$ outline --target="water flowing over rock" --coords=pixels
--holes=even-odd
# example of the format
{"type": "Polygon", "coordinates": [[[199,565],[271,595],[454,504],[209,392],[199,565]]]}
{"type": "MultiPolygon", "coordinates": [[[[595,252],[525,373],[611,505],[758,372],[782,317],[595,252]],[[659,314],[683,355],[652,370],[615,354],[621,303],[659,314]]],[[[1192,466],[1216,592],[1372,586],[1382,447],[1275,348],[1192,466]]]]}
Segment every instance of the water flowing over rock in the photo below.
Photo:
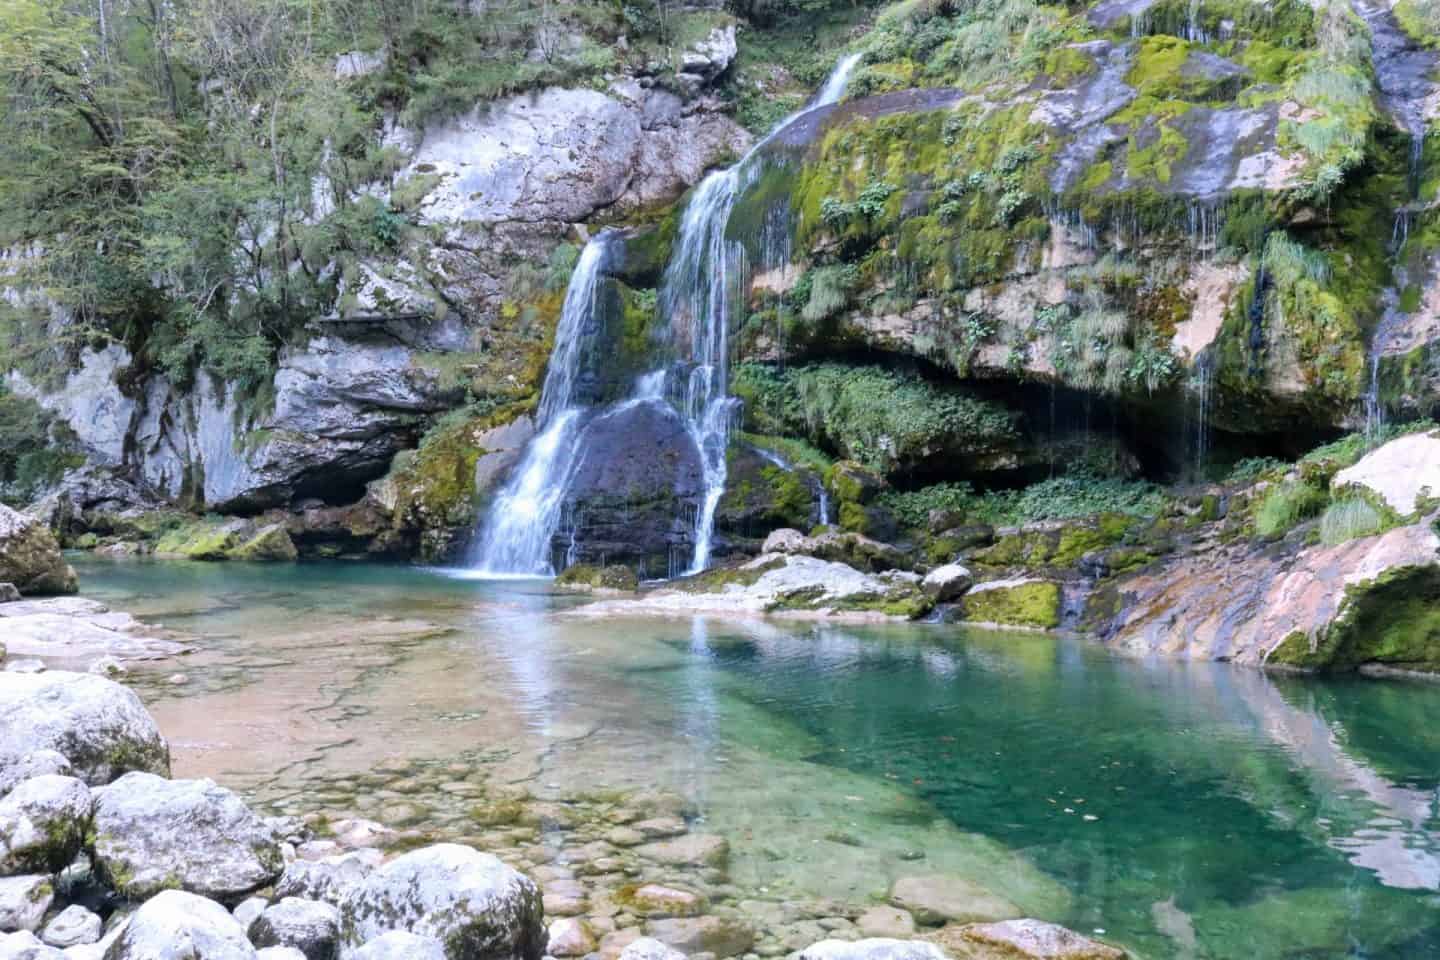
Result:
{"type": "Polygon", "coordinates": [[[169,775],[169,747],[137,696],[131,690],[99,676],[54,671],[32,675],[0,673],[0,766],[5,766],[5,758],[21,757],[39,750],[52,750],[67,759],[75,775],[92,786],[103,785],[132,770],[169,775]]]}
{"type": "Polygon", "coordinates": [[[211,898],[232,901],[280,877],[284,865],[279,838],[272,827],[252,812],[237,795],[206,780],[171,780],[135,771],[96,791],[94,860],[96,869],[122,894],[139,900],[173,886],[211,898]]]}

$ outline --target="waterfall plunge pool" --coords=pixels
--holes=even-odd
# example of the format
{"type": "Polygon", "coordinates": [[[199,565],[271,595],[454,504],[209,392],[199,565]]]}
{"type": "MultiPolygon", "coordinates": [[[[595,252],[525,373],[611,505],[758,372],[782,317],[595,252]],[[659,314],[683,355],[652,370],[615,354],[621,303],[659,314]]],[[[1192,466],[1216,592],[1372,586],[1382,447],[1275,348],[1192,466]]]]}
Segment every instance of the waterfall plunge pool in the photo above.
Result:
{"type": "Polygon", "coordinates": [[[469,841],[547,875],[583,859],[608,825],[563,824],[659,787],[689,802],[695,828],[729,840],[729,876],[675,869],[658,878],[705,890],[714,908],[743,916],[761,930],[761,946],[778,952],[800,903],[847,916],[881,901],[895,877],[941,873],[974,879],[1034,914],[1156,958],[1440,958],[1440,688],[1420,683],[1280,678],[1224,665],[1126,661],[1083,639],[981,632],[940,625],[854,626],[698,619],[600,621],[564,615],[578,600],[553,594],[545,581],[469,581],[411,567],[327,563],[269,566],[77,559],[86,595],[197,638],[197,651],[181,660],[134,667],[129,676],[171,740],[176,776],[210,776],[277,812],[369,816],[421,838],[469,841]],[[522,795],[569,813],[537,822],[494,812],[522,795]]]}

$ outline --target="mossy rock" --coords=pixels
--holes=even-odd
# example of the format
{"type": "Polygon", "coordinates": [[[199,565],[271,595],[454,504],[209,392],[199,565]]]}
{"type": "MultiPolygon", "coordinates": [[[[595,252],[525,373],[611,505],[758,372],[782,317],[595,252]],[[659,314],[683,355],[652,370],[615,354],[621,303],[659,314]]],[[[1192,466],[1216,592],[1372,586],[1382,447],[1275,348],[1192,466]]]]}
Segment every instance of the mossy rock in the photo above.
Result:
{"type": "Polygon", "coordinates": [[[237,560],[274,562],[288,562],[298,559],[298,551],[283,523],[274,523],[261,528],[253,536],[230,552],[230,556],[237,560]]]}
{"type": "Polygon", "coordinates": [[[943,564],[952,561],[966,551],[989,546],[994,542],[995,531],[993,527],[987,524],[971,524],[956,526],[942,531],[927,539],[923,548],[926,561],[932,564],[943,564]]]}
{"type": "Polygon", "coordinates": [[[1108,513],[1085,519],[1021,530],[999,538],[994,545],[970,555],[969,560],[987,566],[1010,568],[1063,568],[1075,566],[1086,553],[1114,545],[1122,540],[1139,521],[1135,518],[1124,514],[1108,513]]]}
{"type": "Polygon", "coordinates": [[[889,486],[881,475],[857,462],[849,460],[835,462],[825,477],[826,486],[840,504],[868,504],[881,492],[889,486]]]}
{"type": "Polygon", "coordinates": [[[1391,569],[1375,579],[1346,587],[1346,598],[1339,617],[1313,638],[1296,630],[1269,654],[1266,664],[1313,670],[1352,670],[1366,664],[1431,673],[1440,672],[1440,568],[1433,566],[1411,566],[1391,569]]]}
{"type": "Polygon", "coordinates": [[[636,592],[639,588],[639,581],[635,572],[628,567],[621,565],[602,566],[589,564],[574,564],[562,571],[555,581],[557,586],[574,590],[590,591],[594,590],[636,592]]]}
{"type": "Polygon", "coordinates": [[[962,618],[967,622],[1037,629],[1053,629],[1060,625],[1062,596],[1060,585],[1054,581],[1034,579],[1014,579],[983,583],[974,587],[961,598],[962,618]]]}
{"type": "Polygon", "coordinates": [[[201,519],[172,529],[163,534],[155,545],[155,553],[160,556],[212,562],[229,559],[234,551],[246,542],[249,525],[245,521],[231,520],[201,519]]]}

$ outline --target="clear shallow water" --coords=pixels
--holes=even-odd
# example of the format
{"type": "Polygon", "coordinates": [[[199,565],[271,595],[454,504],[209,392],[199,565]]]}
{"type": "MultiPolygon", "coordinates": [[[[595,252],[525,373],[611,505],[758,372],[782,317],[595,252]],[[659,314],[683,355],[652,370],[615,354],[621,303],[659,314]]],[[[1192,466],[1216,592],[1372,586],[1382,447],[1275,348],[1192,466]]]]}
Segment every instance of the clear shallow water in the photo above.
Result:
{"type": "Polygon", "coordinates": [[[307,778],[348,777],[393,757],[484,758],[497,776],[558,797],[582,788],[669,786],[695,799],[710,829],[731,839],[734,885],[775,895],[867,901],[899,875],[940,871],[966,874],[1010,897],[1031,913],[1110,937],[1146,957],[1440,958],[1440,685],[1276,678],[1215,664],[1132,663],[1081,641],[930,626],[865,627],[703,620],[597,621],[563,615],[576,601],[550,597],[543,582],[478,583],[411,568],[327,565],[265,566],[83,562],[78,564],[87,595],[203,638],[196,653],[139,684],[175,747],[177,775],[208,775],[281,803],[307,778]],[[177,688],[158,681],[178,668],[191,679],[177,688]]]}

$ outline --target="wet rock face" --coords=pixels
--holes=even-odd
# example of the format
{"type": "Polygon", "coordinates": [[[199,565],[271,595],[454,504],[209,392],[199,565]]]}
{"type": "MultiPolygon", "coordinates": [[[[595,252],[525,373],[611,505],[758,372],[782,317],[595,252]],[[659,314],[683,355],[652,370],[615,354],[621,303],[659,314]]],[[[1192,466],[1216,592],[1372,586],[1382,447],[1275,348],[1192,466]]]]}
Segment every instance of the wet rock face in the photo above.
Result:
{"type": "Polygon", "coordinates": [[[133,770],[169,775],[169,746],[136,695],[124,686],[94,675],[52,671],[32,675],[0,672],[0,758],[24,757],[38,751],[53,751],[67,761],[74,775],[92,786],[106,784],[120,775],[133,770]]]}
{"type": "Polygon", "coordinates": [[[1182,556],[1120,580],[1094,599],[1096,609],[1118,608],[1101,621],[1106,643],[1124,652],[1322,669],[1349,668],[1369,664],[1428,670],[1440,669],[1440,649],[1428,610],[1440,591],[1440,538],[1427,521],[1330,546],[1318,545],[1294,551],[1283,544],[1215,546],[1202,553],[1182,556]]]}
{"type": "Polygon", "coordinates": [[[75,593],[78,587],[75,572],[64,560],[57,543],[50,530],[40,522],[0,504],[0,582],[9,583],[23,595],[38,594],[75,593]]]}
{"type": "MultiPolygon", "coordinates": [[[[703,471],[697,448],[681,416],[662,401],[626,405],[596,417],[585,426],[584,456],[574,469],[567,500],[570,506],[577,562],[601,565],[616,563],[643,567],[646,576],[667,575],[673,556],[689,560],[691,528],[685,517],[693,517],[703,494],[703,471]]],[[[564,523],[554,542],[557,555],[564,557],[572,538],[564,523]]]]}
{"type": "Polygon", "coordinates": [[[121,894],[139,900],[172,886],[218,900],[234,900],[280,877],[284,864],[278,835],[270,825],[250,811],[237,795],[206,780],[170,780],[137,771],[96,792],[94,860],[96,868],[121,894]]]}

